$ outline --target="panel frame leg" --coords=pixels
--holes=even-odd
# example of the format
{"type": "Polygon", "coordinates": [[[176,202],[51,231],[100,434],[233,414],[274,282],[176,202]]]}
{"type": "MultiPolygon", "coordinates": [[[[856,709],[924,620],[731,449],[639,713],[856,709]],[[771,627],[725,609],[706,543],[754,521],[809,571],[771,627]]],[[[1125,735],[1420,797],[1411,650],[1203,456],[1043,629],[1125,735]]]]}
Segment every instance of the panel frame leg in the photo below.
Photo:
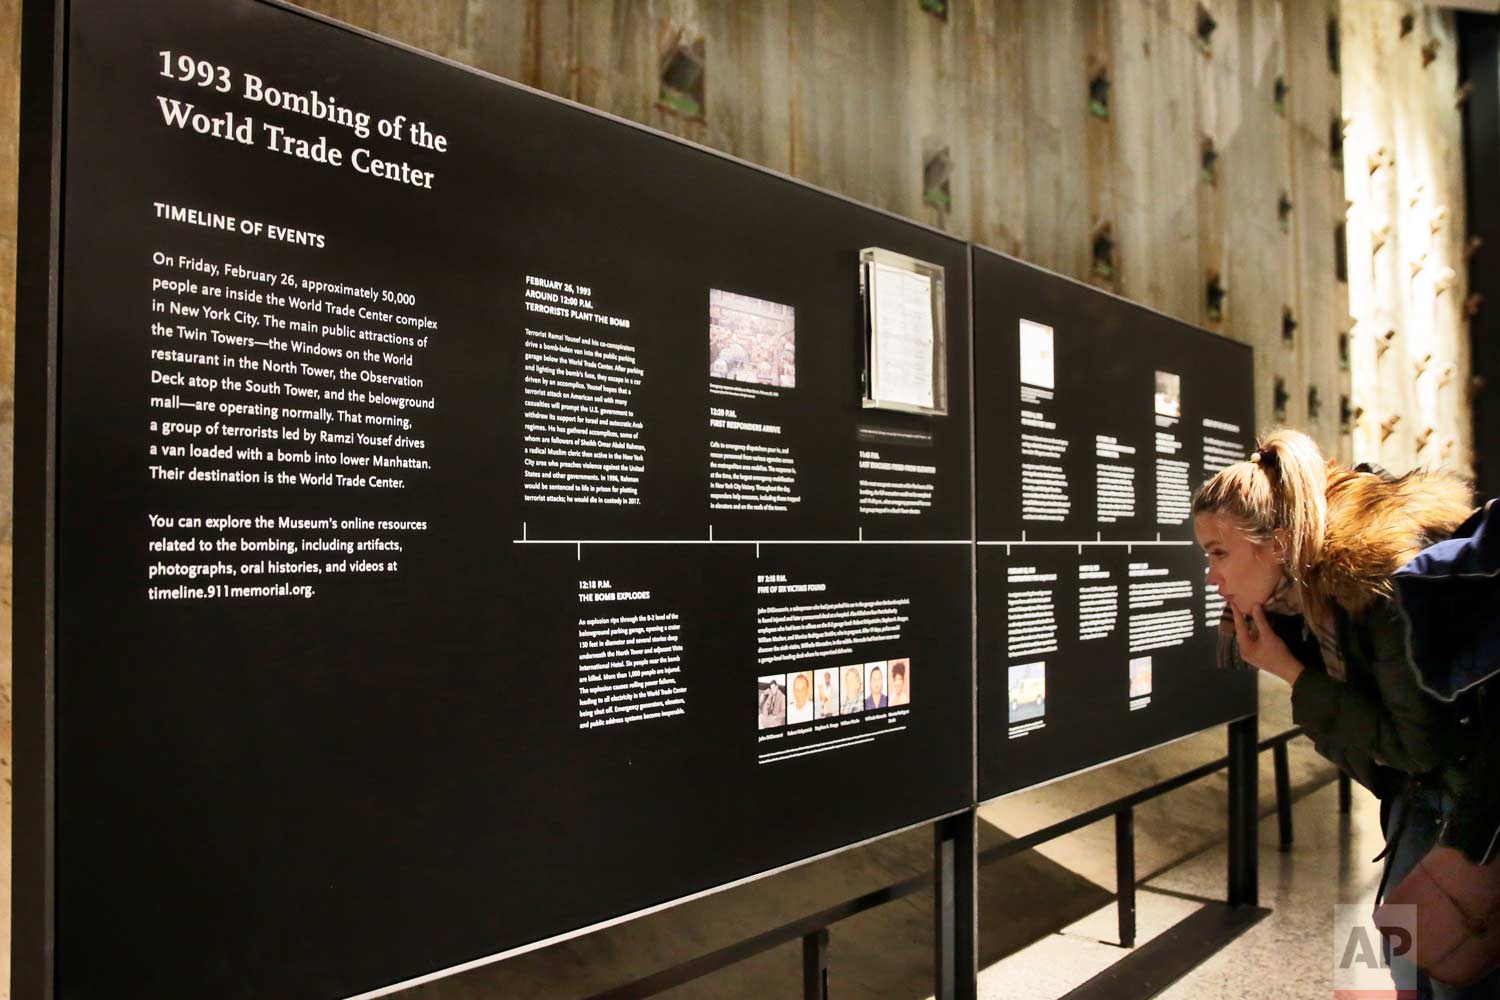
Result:
{"type": "Polygon", "coordinates": [[[1279,849],[1284,852],[1291,849],[1294,839],[1294,834],[1289,769],[1289,755],[1286,741],[1282,740],[1275,743],[1272,748],[1279,837],[1279,849]]]}
{"type": "Polygon", "coordinates": [[[1116,866],[1117,870],[1117,899],[1120,945],[1124,948],[1134,948],[1136,941],[1136,876],[1133,808],[1127,807],[1115,815],[1116,866]]]}
{"type": "Polygon", "coordinates": [[[1229,724],[1228,729],[1228,842],[1228,903],[1232,906],[1254,906],[1258,904],[1258,714],[1252,714],[1229,724]]]}
{"type": "Polygon", "coordinates": [[[940,821],[935,825],[935,901],[935,1000],[975,1000],[977,993],[977,812],[971,809],[940,821]]]}
{"type": "Polygon", "coordinates": [[[803,936],[803,992],[804,1000],[828,1000],[828,950],[830,935],[829,929],[825,927],[803,936]]]}

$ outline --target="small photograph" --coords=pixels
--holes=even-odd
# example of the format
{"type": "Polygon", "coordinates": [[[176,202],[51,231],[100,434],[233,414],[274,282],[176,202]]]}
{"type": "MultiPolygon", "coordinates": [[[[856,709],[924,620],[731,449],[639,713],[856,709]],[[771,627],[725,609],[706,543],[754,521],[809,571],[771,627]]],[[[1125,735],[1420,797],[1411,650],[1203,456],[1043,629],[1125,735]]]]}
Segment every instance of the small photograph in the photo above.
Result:
{"type": "Polygon", "coordinates": [[[818,719],[835,717],[839,714],[838,673],[837,668],[824,668],[816,672],[815,691],[815,714],[818,719]]]}
{"type": "Polygon", "coordinates": [[[888,666],[889,705],[893,706],[908,705],[910,701],[910,658],[890,659],[888,666]]]}
{"type": "Polygon", "coordinates": [[[864,709],[869,710],[883,709],[889,706],[886,676],[887,670],[887,661],[878,661],[865,664],[865,690],[864,709]]]}
{"type": "Polygon", "coordinates": [[[864,710],[863,677],[863,669],[861,664],[852,664],[841,669],[840,685],[840,715],[856,714],[864,710]]]}
{"type": "Polygon", "coordinates": [[[710,289],[709,372],[710,377],[777,387],[793,387],[795,383],[795,311],[793,307],[716,289],[710,289]]]}
{"type": "Polygon", "coordinates": [[[1054,333],[1051,327],[1022,318],[1020,322],[1020,382],[1046,389],[1055,389],[1054,362],[1054,333]]]}
{"type": "Polygon", "coordinates": [[[1129,662],[1129,698],[1133,699],[1148,696],[1152,693],[1152,656],[1147,656],[1132,658],[1129,662]]]}
{"type": "Polygon", "coordinates": [[[1009,723],[1014,724],[1041,717],[1045,714],[1046,683],[1045,678],[1045,661],[1010,666],[1008,673],[1009,703],[1009,723]]]}
{"type": "Polygon", "coordinates": [[[787,720],[786,675],[771,675],[758,678],[758,728],[762,730],[784,726],[787,720]]]}
{"type": "Polygon", "coordinates": [[[1181,379],[1179,375],[1156,370],[1154,403],[1156,415],[1181,418],[1181,379]]]}
{"type": "Polygon", "coordinates": [[[814,718],[813,674],[810,670],[787,675],[787,683],[790,696],[786,712],[786,720],[788,724],[808,722],[814,718]]]}

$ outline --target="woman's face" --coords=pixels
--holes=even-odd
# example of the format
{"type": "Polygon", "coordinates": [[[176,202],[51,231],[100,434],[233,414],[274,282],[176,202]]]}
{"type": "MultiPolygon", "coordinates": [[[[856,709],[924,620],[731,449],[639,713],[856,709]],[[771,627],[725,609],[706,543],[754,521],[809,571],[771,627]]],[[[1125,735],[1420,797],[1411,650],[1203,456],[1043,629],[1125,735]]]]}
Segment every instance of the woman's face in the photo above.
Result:
{"type": "Polygon", "coordinates": [[[894,673],[892,675],[891,688],[892,694],[898,697],[904,693],[905,687],[905,678],[904,674],[894,673]]]}
{"type": "Polygon", "coordinates": [[[1267,600],[1279,584],[1285,572],[1274,542],[1257,542],[1249,538],[1235,519],[1220,513],[1201,513],[1194,516],[1194,530],[1198,542],[1208,557],[1207,583],[1216,588],[1237,614],[1248,614],[1250,608],[1267,600]]]}
{"type": "Polygon", "coordinates": [[[844,680],[844,689],[846,697],[851,694],[857,694],[860,690],[861,686],[859,673],[857,669],[852,668],[847,670],[844,680]]]}

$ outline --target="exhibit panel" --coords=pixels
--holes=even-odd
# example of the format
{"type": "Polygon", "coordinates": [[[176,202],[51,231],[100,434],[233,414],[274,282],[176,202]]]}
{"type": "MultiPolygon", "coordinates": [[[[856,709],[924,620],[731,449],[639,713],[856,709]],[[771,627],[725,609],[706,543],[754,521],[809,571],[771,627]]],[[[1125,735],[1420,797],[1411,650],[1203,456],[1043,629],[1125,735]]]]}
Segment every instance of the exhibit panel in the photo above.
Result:
{"type": "Polygon", "coordinates": [[[21,780],[55,780],[56,933],[51,978],[60,996],[337,998],[385,987],[644,909],[969,807],[973,802],[972,518],[968,247],[945,235],[648,131],[261,0],[157,0],[125,10],[106,0],[67,3],[58,381],[55,772],[23,760],[21,780]]]}
{"type": "Polygon", "coordinates": [[[1254,674],[1216,670],[1214,629],[1224,605],[1205,583],[1206,561],[1192,538],[1191,490],[1219,469],[1248,455],[1253,446],[1252,370],[1250,349],[1068,279],[977,247],[974,252],[974,297],[979,720],[979,799],[987,799],[1099,764],[1256,711],[1254,674]]]}

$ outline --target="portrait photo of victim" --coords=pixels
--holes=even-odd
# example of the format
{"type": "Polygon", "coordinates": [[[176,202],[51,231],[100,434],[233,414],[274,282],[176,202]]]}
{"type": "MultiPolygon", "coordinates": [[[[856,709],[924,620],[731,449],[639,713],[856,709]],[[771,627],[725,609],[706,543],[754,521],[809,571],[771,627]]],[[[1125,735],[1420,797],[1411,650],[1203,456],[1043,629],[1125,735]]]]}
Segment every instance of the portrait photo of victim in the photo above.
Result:
{"type": "Polygon", "coordinates": [[[894,706],[906,705],[910,703],[910,691],[911,671],[909,658],[891,659],[888,666],[889,705],[894,706]]]}
{"type": "Polygon", "coordinates": [[[811,670],[788,675],[787,681],[789,697],[786,718],[788,724],[808,722],[814,718],[813,675],[811,670]]]}
{"type": "Polygon", "coordinates": [[[887,666],[885,661],[866,663],[865,684],[866,695],[864,706],[866,710],[874,710],[886,708],[889,703],[885,677],[887,666]]]}
{"type": "Polygon", "coordinates": [[[836,668],[824,668],[816,671],[815,696],[815,717],[819,719],[835,717],[839,714],[838,679],[838,672],[836,668]]]}
{"type": "Polygon", "coordinates": [[[786,675],[771,675],[758,678],[758,728],[762,730],[779,727],[785,724],[787,719],[787,700],[785,692],[786,675]]]}
{"type": "Polygon", "coordinates": [[[840,715],[858,714],[864,710],[863,677],[863,669],[861,663],[844,667],[841,672],[840,685],[840,715]]]}

